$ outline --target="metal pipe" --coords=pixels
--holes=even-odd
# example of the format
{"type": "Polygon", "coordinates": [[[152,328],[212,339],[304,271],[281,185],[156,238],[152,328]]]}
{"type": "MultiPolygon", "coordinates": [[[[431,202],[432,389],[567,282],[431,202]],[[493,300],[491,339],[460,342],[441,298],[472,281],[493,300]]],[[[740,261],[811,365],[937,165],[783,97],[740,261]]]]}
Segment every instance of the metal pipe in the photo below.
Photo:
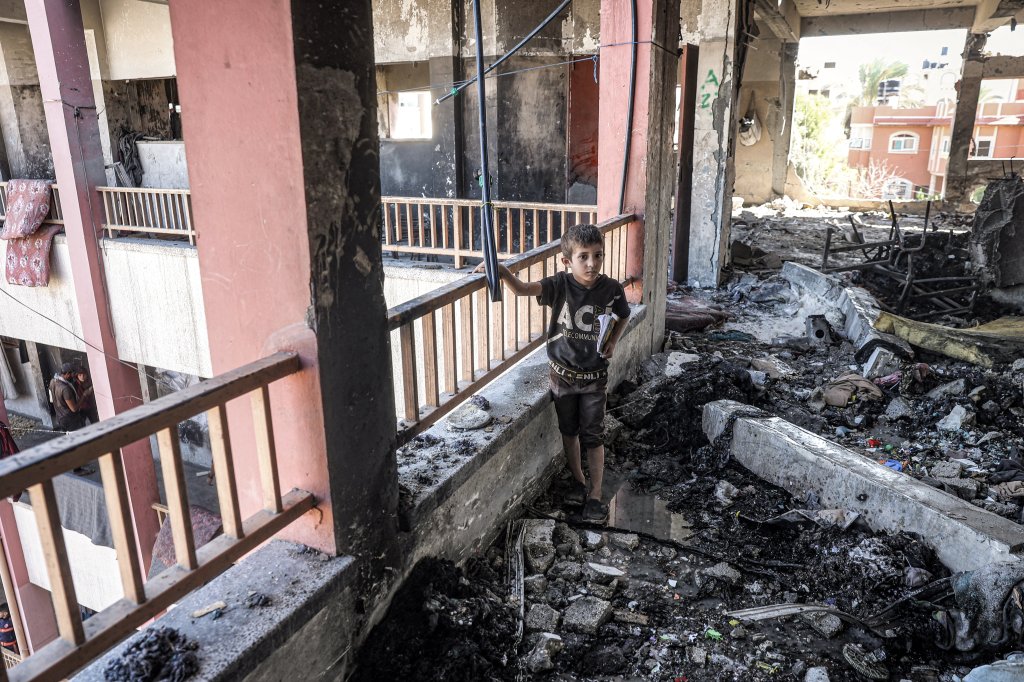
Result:
{"type": "MultiPolygon", "coordinates": [[[[489,73],[505,61],[512,56],[549,24],[573,1],[571,0],[564,0],[542,23],[537,26],[518,43],[505,54],[497,60],[482,72],[484,76],[489,73]]],[[[441,104],[448,99],[455,96],[472,83],[476,81],[479,76],[474,76],[474,78],[468,80],[459,85],[441,97],[435,100],[435,105],[441,104]]],[[[478,63],[478,74],[481,74],[478,63]]]]}
{"type": "MultiPolygon", "coordinates": [[[[485,274],[493,303],[503,300],[492,224],[493,220],[490,193],[489,168],[487,145],[486,107],[485,78],[477,77],[477,82],[479,121],[479,137],[481,160],[481,181],[482,203],[481,215],[482,243],[485,267],[485,274]]],[[[476,67],[478,76],[483,73],[483,41],[480,0],[473,1],[476,48],[476,67]]]]}

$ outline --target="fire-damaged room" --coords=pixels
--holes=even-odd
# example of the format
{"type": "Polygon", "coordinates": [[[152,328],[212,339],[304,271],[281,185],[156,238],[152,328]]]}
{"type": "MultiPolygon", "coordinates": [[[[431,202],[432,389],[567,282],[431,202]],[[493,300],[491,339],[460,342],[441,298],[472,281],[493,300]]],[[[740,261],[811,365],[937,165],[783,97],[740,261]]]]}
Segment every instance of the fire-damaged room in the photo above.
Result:
{"type": "Polygon", "coordinates": [[[1024,679],[1024,30],[1021,0],[370,0],[308,3],[282,0],[16,0],[0,3],[0,239],[5,270],[0,289],[0,680],[543,680],[1000,682],[1024,679]]]}

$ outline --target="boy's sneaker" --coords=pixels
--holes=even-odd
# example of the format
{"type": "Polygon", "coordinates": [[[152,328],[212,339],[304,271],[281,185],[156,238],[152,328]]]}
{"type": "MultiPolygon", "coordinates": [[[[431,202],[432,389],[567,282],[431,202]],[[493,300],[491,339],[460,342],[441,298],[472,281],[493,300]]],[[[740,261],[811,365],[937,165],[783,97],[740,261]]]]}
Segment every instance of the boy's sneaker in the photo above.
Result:
{"type": "Polygon", "coordinates": [[[607,520],[609,511],[608,505],[603,503],[599,499],[588,498],[585,503],[582,515],[583,520],[598,523],[602,523],[607,520]]]}
{"type": "Polygon", "coordinates": [[[564,503],[575,506],[582,506],[588,495],[588,490],[585,484],[580,482],[572,478],[568,485],[568,488],[564,496],[564,503]]]}

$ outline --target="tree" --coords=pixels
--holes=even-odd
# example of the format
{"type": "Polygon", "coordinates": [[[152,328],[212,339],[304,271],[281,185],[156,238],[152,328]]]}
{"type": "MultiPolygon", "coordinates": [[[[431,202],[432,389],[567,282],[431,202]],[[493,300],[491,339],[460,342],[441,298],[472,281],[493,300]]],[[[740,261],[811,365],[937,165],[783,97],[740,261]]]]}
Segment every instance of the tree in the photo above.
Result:
{"type": "Polygon", "coordinates": [[[907,75],[908,67],[906,63],[889,61],[878,56],[873,60],[860,65],[859,70],[859,78],[861,86],[861,92],[856,103],[863,106],[872,106],[876,104],[879,86],[882,82],[893,79],[901,79],[907,75]]]}
{"type": "Polygon", "coordinates": [[[837,115],[831,108],[827,99],[816,95],[797,95],[794,102],[793,124],[794,134],[790,157],[796,172],[808,190],[819,195],[842,195],[847,191],[849,171],[846,166],[847,143],[840,124],[836,119],[837,115]]]}
{"type": "Polygon", "coordinates": [[[893,167],[889,166],[888,162],[884,159],[880,161],[871,159],[868,166],[855,169],[850,187],[850,196],[854,198],[877,199],[882,197],[889,189],[892,181],[902,179],[893,167]]]}

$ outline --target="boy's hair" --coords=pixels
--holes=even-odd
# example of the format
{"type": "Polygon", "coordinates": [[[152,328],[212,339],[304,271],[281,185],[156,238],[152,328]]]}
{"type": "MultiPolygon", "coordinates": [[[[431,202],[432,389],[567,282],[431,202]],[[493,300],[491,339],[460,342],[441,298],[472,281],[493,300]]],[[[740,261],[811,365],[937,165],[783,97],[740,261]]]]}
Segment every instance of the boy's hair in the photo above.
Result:
{"type": "Polygon", "coordinates": [[[561,251],[564,257],[571,259],[576,248],[593,245],[603,245],[603,236],[600,231],[595,225],[587,224],[579,224],[571,227],[564,233],[561,239],[561,251]]]}

